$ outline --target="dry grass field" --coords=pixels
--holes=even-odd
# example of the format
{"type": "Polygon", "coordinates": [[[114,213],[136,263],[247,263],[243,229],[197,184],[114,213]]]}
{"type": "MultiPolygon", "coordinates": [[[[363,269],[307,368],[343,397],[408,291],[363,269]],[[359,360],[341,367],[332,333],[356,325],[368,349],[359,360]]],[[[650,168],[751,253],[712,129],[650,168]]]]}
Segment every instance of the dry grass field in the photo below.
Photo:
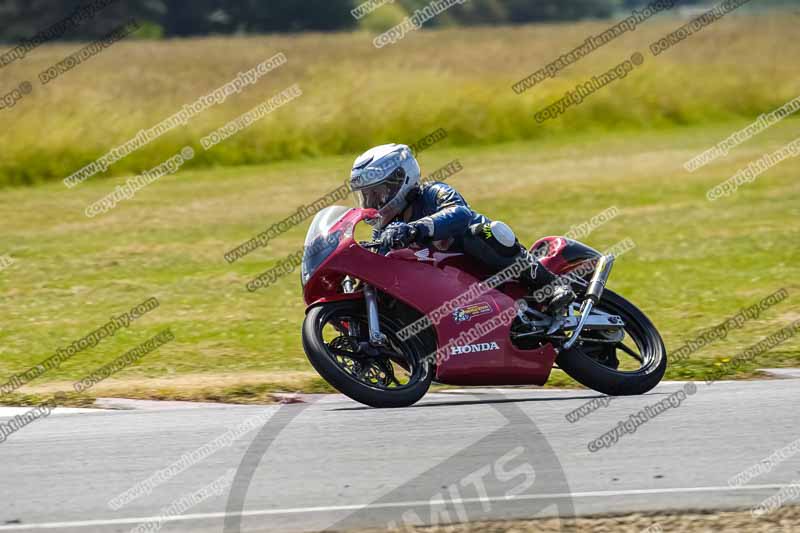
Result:
{"type": "Polygon", "coordinates": [[[496,28],[447,29],[412,33],[393,45],[376,50],[367,32],[161,41],[121,41],[42,87],[37,74],[81,48],[77,43],[47,45],[0,71],[5,91],[30,80],[34,90],[14,107],[0,111],[0,184],[17,184],[62,179],[146,128],[150,127],[278,52],[284,52],[289,62],[256,83],[112,166],[107,174],[125,175],[151,168],[187,145],[199,146],[199,139],[286,87],[298,83],[304,95],[212,150],[199,152],[191,166],[226,166],[357,152],[366,146],[392,140],[410,143],[439,127],[447,130],[451,147],[539,139],[576,132],[657,129],[750,117],[777,106],[796,96],[800,75],[796,63],[800,48],[796,34],[800,16],[792,12],[780,15],[744,16],[735,12],[654,58],[647,49],[650,44],[688,21],[664,15],[644,23],[520,96],[511,90],[513,84],[617,22],[606,21],[496,28]],[[565,91],[621,62],[638,50],[646,61],[623,80],[601,90],[559,118],[539,125],[532,115],[563,96],[565,91]]]}

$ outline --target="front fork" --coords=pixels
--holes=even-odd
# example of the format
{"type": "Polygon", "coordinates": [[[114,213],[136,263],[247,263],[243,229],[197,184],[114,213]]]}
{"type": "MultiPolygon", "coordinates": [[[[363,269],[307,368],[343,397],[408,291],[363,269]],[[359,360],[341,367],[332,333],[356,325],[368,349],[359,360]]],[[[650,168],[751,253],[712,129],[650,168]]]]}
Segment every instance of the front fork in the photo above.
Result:
{"type": "MultiPolygon", "coordinates": [[[[363,284],[363,288],[367,309],[367,314],[369,334],[369,343],[373,346],[383,346],[387,341],[386,337],[380,330],[379,315],[377,297],[375,290],[370,284],[363,284]]],[[[355,292],[355,280],[349,276],[346,276],[342,284],[343,292],[349,294],[355,292]]],[[[355,335],[355,332],[350,331],[350,335],[355,335]]]]}
{"type": "Polygon", "coordinates": [[[380,330],[379,316],[377,296],[374,288],[368,284],[364,284],[363,288],[367,307],[367,314],[369,334],[369,341],[372,346],[381,346],[385,345],[387,341],[386,337],[380,330]]]}

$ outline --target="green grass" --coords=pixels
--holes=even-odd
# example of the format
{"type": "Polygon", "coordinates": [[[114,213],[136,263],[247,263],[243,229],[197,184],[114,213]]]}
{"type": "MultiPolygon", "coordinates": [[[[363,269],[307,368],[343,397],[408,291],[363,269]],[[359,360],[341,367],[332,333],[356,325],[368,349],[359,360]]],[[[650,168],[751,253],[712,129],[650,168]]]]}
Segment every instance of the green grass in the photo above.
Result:
{"type": "MultiPolygon", "coordinates": [[[[307,363],[299,342],[304,309],[297,272],[254,294],[246,291],[244,283],[302,246],[307,221],[230,266],[222,254],[338,185],[349,169],[353,154],[271,165],[184,172],[161,179],[105,215],[89,220],[82,214],[86,205],[110,192],[122,179],[94,180],[68,191],[60,183],[5,191],[0,197],[1,252],[16,261],[0,273],[2,328],[0,332],[0,375],[7,376],[26,369],[148,297],[156,296],[162,305],[93,349],[86,350],[20,392],[39,394],[60,390],[169,326],[177,338],[89,392],[151,397],[260,399],[270,390],[328,390],[307,363]]],[[[730,356],[800,317],[800,223],[799,159],[787,160],[727,198],[710,203],[704,191],[734,174],[738,168],[796,138],[797,120],[777,125],[708,167],[688,175],[681,165],[747,122],[637,134],[580,135],[565,143],[564,138],[490,146],[467,150],[437,146],[421,155],[423,169],[432,170],[458,157],[465,169],[450,180],[478,211],[511,224],[527,244],[539,236],[562,233],[613,205],[621,214],[583,240],[601,249],[630,236],[638,246],[618,260],[609,286],[638,304],[658,326],[670,350],[784,286],[790,298],[666,373],[668,378],[701,378],[718,359],[730,356]]],[[[800,340],[792,339],[744,368],[736,377],[749,377],[757,367],[799,365],[800,340]]]]}

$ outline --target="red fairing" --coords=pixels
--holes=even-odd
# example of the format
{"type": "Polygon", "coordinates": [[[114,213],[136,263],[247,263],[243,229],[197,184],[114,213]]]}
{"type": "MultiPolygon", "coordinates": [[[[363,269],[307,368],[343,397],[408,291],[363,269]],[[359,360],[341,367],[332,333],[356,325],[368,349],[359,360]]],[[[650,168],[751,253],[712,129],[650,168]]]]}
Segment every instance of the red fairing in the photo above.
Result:
{"type": "Polygon", "coordinates": [[[515,311],[515,299],[525,291],[511,283],[504,286],[503,291],[493,289],[443,309],[442,305],[465,294],[477,294],[473,287],[487,275],[463,254],[444,253],[431,248],[398,250],[383,256],[364,249],[352,237],[352,227],[360,221],[376,213],[372,210],[352,209],[329,232],[350,228],[334,251],[319,266],[305,285],[304,292],[305,302],[310,305],[342,297],[340,290],[341,281],[346,274],[358,278],[432,318],[439,347],[436,379],[444,384],[463,385],[494,385],[543,384],[547,381],[557,353],[549,344],[535,350],[520,350],[510,341],[510,329],[515,311]]]}
{"type": "Polygon", "coordinates": [[[567,243],[565,238],[554,236],[546,237],[539,240],[531,247],[530,252],[536,254],[538,250],[546,249],[546,255],[540,257],[540,261],[547,269],[556,274],[562,274],[566,272],[569,265],[561,254],[567,243]]]}
{"type": "MultiPolygon", "coordinates": [[[[595,261],[601,254],[589,246],[574,240],[557,236],[549,236],[538,240],[531,248],[530,252],[540,258],[540,262],[549,270],[555,274],[562,275],[574,270],[583,264],[595,261]]],[[[587,278],[591,276],[591,269],[587,269],[588,273],[581,277],[587,278]]]]}

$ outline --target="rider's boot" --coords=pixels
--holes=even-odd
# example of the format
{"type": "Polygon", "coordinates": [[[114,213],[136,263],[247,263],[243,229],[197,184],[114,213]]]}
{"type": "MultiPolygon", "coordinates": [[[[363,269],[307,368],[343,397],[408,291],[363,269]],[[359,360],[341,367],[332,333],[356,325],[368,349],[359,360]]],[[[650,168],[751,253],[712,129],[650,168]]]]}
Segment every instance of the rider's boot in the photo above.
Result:
{"type": "Polygon", "coordinates": [[[524,252],[531,264],[530,270],[523,271],[520,279],[530,291],[534,301],[543,305],[545,312],[554,315],[559,314],[572,303],[576,300],[576,295],[567,282],[547,269],[536,257],[525,250],[524,252]]]}

